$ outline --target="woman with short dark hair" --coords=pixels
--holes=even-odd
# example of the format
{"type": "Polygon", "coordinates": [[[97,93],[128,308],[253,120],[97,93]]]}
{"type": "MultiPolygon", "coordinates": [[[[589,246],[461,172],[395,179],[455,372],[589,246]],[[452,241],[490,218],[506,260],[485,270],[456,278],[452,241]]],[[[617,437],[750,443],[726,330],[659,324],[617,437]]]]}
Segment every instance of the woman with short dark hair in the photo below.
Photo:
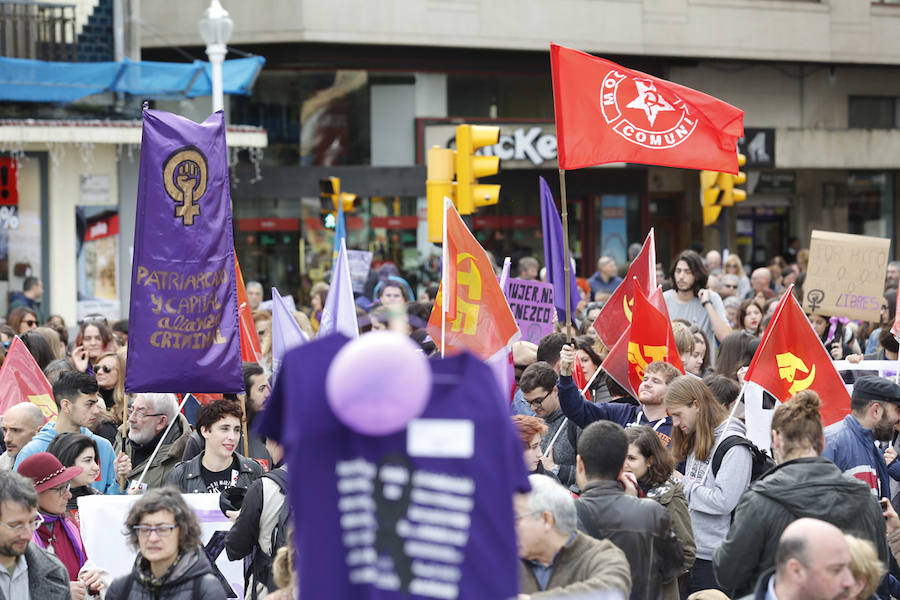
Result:
{"type": "Polygon", "coordinates": [[[200,527],[194,514],[177,489],[169,486],[149,490],[133,505],[126,519],[126,535],[131,546],[139,551],[130,574],[115,579],[106,595],[107,600],[141,600],[145,599],[174,600],[198,599],[203,600],[221,599],[224,595],[223,587],[213,573],[211,566],[202,548],[200,527]]]}

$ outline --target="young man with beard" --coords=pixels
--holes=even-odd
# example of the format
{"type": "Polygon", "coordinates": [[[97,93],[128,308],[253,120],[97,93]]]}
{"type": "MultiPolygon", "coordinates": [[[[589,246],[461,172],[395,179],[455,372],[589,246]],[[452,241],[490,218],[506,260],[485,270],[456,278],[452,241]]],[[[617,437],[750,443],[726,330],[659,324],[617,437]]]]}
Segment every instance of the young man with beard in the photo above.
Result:
{"type": "Polygon", "coordinates": [[[205,440],[204,451],[189,461],[178,464],[169,474],[168,483],[177,487],[184,493],[219,493],[230,487],[239,487],[246,488],[254,481],[263,475],[263,469],[258,463],[241,455],[237,452],[241,431],[241,420],[243,413],[239,404],[229,400],[216,400],[204,406],[197,413],[197,429],[205,440]]]}
{"type": "Polygon", "coordinates": [[[876,376],[864,376],[856,381],[851,399],[851,413],[841,421],[825,428],[825,448],[823,454],[845,473],[861,480],[870,486],[878,498],[890,496],[889,476],[883,453],[876,447],[875,442],[890,442],[894,428],[900,421],[900,386],[887,379],[876,376]]]}
{"type": "Polygon", "coordinates": [[[733,331],[729,325],[722,300],[718,293],[707,289],[708,273],[700,256],[695,251],[685,250],[676,257],[670,275],[674,288],[663,293],[670,319],[682,319],[702,330],[706,337],[711,342],[710,355],[711,364],[714,364],[715,353],[712,341],[716,339],[720,343],[733,331]]]}
{"type": "Polygon", "coordinates": [[[559,403],[563,414],[579,427],[583,428],[595,421],[603,419],[613,421],[624,427],[635,425],[646,425],[653,429],[665,446],[671,446],[672,420],[667,414],[663,401],[668,384],[680,374],[677,369],[668,363],[656,361],[651,363],[646,367],[643,380],[638,389],[638,407],[629,404],[611,403],[593,404],[582,397],[572,377],[572,364],[575,359],[575,351],[571,345],[565,345],[560,353],[559,403]]]}

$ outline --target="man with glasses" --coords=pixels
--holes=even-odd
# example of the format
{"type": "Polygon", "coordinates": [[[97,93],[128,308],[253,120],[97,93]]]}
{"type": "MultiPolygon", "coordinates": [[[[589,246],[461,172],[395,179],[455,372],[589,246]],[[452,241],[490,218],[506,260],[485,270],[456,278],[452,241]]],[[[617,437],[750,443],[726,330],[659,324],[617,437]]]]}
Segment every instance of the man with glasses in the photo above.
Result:
{"type": "Polygon", "coordinates": [[[67,572],[58,558],[31,542],[33,533],[44,522],[38,512],[38,496],[32,482],[17,473],[9,471],[0,471],[0,568],[0,600],[63,600],[71,597],[67,572]]]}
{"type": "Polygon", "coordinates": [[[624,552],[608,540],[597,540],[576,530],[577,516],[574,500],[569,492],[546,475],[530,475],[531,490],[527,495],[519,494],[514,499],[515,518],[520,562],[520,598],[527,598],[542,591],[553,597],[575,595],[604,590],[614,592],[610,597],[626,598],[630,593],[632,583],[628,564],[624,552]]]}
{"type": "Polygon", "coordinates": [[[101,471],[99,480],[92,483],[95,488],[105,494],[121,494],[120,488],[116,480],[116,473],[130,471],[130,462],[127,456],[122,456],[117,460],[110,442],[104,438],[93,434],[90,428],[98,421],[102,412],[102,401],[98,394],[98,384],[93,376],[77,371],[61,373],[59,378],[53,385],[53,394],[58,410],[57,419],[46,424],[18,453],[15,464],[16,471],[26,458],[37,453],[45,451],[57,434],[65,432],[77,432],[89,436],[97,445],[101,471]]]}
{"type": "Polygon", "coordinates": [[[39,452],[29,457],[18,466],[18,473],[32,480],[37,497],[38,517],[39,521],[32,538],[34,544],[54,554],[65,567],[73,600],[84,600],[88,594],[95,595],[108,586],[111,578],[108,571],[99,568],[88,560],[77,524],[67,516],[67,502],[72,496],[70,489],[72,479],[80,475],[83,469],[78,466],[65,468],[56,457],[47,452],[39,452]]]}
{"type": "Polygon", "coordinates": [[[519,387],[523,394],[523,401],[530,406],[536,417],[541,418],[548,429],[541,441],[541,448],[544,455],[542,462],[545,469],[555,474],[563,485],[568,486],[575,483],[575,449],[572,441],[577,438],[577,431],[574,423],[568,423],[560,407],[557,391],[557,373],[547,362],[537,361],[525,369],[519,381],[519,387]],[[573,435],[568,435],[570,427],[573,435]],[[567,428],[561,431],[563,425],[567,428]]]}
{"type": "Polygon", "coordinates": [[[164,485],[170,472],[181,460],[187,441],[191,434],[189,422],[178,410],[178,403],[174,394],[162,393],[140,393],[135,398],[128,413],[128,440],[124,441],[122,435],[125,426],[121,427],[116,439],[115,451],[117,456],[124,452],[128,459],[127,465],[132,467],[124,472],[128,481],[127,488],[142,491],[164,485]],[[147,464],[158,444],[160,448],[147,468],[147,464]],[[138,483],[145,468],[147,469],[142,482],[138,483]],[[166,427],[174,421],[173,425],[166,435],[166,427]]]}

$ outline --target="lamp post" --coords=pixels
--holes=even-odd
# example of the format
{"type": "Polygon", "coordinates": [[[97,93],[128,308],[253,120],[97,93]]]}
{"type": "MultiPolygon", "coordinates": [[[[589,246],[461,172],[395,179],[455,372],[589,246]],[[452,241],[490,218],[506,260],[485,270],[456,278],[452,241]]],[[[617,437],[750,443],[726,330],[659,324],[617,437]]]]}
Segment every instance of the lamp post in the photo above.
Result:
{"type": "Polygon", "coordinates": [[[227,44],[233,29],[233,22],[228,13],[221,4],[219,0],[211,0],[210,4],[199,23],[199,32],[206,45],[206,51],[211,65],[212,75],[212,112],[224,109],[222,66],[227,52],[227,44]]]}

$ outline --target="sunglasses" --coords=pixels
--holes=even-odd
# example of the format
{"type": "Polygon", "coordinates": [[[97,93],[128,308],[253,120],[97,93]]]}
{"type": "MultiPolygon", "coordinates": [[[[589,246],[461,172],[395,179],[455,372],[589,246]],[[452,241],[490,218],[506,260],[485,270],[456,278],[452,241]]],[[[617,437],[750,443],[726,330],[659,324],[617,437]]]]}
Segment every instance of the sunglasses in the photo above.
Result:
{"type": "Polygon", "coordinates": [[[102,316],[88,316],[78,323],[82,325],[86,323],[103,323],[104,325],[108,324],[106,318],[102,316]]]}
{"type": "Polygon", "coordinates": [[[22,321],[22,322],[31,327],[35,327],[38,325],[38,321],[33,319],[27,319],[22,321]]]}
{"type": "Polygon", "coordinates": [[[111,372],[116,368],[105,365],[98,365],[100,364],[92,366],[94,367],[95,372],[99,372],[102,371],[107,374],[111,372]]]}

